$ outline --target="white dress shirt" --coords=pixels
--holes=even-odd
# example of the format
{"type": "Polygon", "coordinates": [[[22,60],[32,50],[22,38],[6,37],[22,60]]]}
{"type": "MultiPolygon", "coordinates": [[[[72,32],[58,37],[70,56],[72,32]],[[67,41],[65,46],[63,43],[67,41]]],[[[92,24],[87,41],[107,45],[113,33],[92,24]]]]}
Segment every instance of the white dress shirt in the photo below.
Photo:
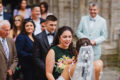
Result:
{"type": "Polygon", "coordinates": [[[94,27],[95,22],[98,15],[94,18],[93,18],[90,16],[89,15],[90,19],[89,21],[91,22],[89,22],[90,24],[90,28],[93,29],[94,27]]]}
{"type": "Polygon", "coordinates": [[[90,28],[93,29],[94,28],[94,24],[95,22],[94,21],[90,21],[90,28]]]}
{"type": "MultiPolygon", "coordinates": [[[[47,35],[47,37],[49,45],[51,45],[53,41],[54,37],[53,35],[47,35]]],[[[46,30],[46,34],[49,34],[50,32],[49,33],[46,29],[45,32],[46,30]]]]}
{"type": "Polygon", "coordinates": [[[5,42],[3,44],[3,38],[0,37],[0,40],[3,46],[7,59],[9,62],[9,49],[6,39],[4,39],[5,42]]]}
{"type": "Polygon", "coordinates": [[[4,20],[3,11],[0,13],[1,14],[0,19],[0,20],[4,20]]]}
{"type": "Polygon", "coordinates": [[[35,28],[34,35],[36,35],[42,32],[41,27],[40,20],[36,21],[33,20],[33,21],[35,24],[35,28]]]}

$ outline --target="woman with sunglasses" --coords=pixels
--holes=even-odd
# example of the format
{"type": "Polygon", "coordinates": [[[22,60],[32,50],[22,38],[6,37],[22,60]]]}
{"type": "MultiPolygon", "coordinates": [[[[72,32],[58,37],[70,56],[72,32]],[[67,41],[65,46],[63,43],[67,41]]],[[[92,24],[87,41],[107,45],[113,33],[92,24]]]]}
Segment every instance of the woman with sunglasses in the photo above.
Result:
{"type": "Polygon", "coordinates": [[[14,39],[15,42],[17,36],[20,34],[23,22],[23,20],[24,20],[22,16],[18,15],[14,16],[13,20],[14,18],[13,27],[10,31],[9,37],[14,39]]]}

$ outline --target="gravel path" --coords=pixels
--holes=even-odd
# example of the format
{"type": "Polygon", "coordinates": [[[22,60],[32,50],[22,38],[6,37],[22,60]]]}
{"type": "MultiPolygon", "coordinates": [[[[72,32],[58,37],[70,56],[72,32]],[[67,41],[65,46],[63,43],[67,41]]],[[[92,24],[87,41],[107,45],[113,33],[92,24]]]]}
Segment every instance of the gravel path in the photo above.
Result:
{"type": "Polygon", "coordinates": [[[120,72],[117,71],[117,69],[111,68],[106,67],[106,68],[103,69],[103,74],[101,79],[99,80],[120,80],[120,72]]]}

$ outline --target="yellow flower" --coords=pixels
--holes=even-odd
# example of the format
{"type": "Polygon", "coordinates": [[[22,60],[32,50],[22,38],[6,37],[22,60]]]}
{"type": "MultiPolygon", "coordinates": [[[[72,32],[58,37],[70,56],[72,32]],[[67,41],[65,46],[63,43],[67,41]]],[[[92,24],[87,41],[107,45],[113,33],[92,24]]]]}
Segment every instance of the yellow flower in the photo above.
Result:
{"type": "Polygon", "coordinates": [[[61,57],[65,58],[67,56],[64,55],[61,57]]]}
{"type": "Polygon", "coordinates": [[[71,59],[69,57],[65,57],[66,60],[71,59]]]}
{"type": "Polygon", "coordinates": [[[74,57],[72,58],[71,58],[67,56],[63,55],[62,58],[58,59],[57,66],[56,67],[56,71],[60,73],[64,70],[65,66],[72,63],[74,57]]]}
{"type": "Polygon", "coordinates": [[[57,60],[59,61],[57,62],[62,62],[64,60],[61,58],[57,60]]]}

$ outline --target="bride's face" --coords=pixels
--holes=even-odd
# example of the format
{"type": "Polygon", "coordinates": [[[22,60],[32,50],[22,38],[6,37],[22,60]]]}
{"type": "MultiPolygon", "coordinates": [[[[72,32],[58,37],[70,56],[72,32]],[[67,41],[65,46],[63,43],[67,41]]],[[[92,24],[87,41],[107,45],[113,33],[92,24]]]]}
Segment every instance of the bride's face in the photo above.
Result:
{"type": "Polygon", "coordinates": [[[72,33],[68,30],[67,30],[63,32],[59,39],[60,43],[59,41],[60,45],[61,45],[66,48],[68,48],[72,40],[72,33]]]}

